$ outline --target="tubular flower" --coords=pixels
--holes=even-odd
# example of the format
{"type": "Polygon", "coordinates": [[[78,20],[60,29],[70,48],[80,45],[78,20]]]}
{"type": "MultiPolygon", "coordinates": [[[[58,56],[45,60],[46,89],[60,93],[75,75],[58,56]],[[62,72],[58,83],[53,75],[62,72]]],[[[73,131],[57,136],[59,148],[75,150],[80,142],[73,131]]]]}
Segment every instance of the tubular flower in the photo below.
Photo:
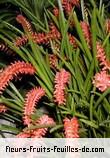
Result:
{"type": "Polygon", "coordinates": [[[86,41],[88,46],[89,46],[90,49],[91,47],[91,34],[89,24],[88,26],[87,22],[83,21],[81,23],[80,21],[81,28],[86,41]]]}
{"type": "Polygon", "coordinates": [[[55,89],[54,94],[55,102],[57,102],[60,106],[60,104],[64,104],[66,100],[65,97],[64,91],[66,87],[66,85],[69,81],[70,75],[70,73],[63,69],[61,69],[60,72],[57,72],[55,78],[55,89]]]}
{"type": "Polygon", "coordinates": [[[19,47],[25,45],[28,41],[28,37],[25,35],[21,36],[23,37],[17,37],[14,43],[15,45],[15,46],[19,47]]]}
{"type": "Polygon", "coordinates": [[[110,75],[106,73],[108,72],[105,71],[101,71],[101,72],[96,74],[94,77],[93,82],[94,86],[96,86],[99,90],[103,92],[108,88],[110,87],[110,75]]]}
{"type": "Polygon", "coordinates": [[[13,51],[6,45],[4,44],[0,44],[0,51],[2,51],[6,53],[7,55],[11,55],[14,56],[15,55],[13,51]]]}
{"type": "Polygon", "coordinates": [[[8,110],[6,106],[4,104],[0,104],[0,113],[3,113],[7,111],[8,110]]]}
{"type": "Polygon", "coordinates": [[[44,97],[45,93],[44,89],[36,87],[34,88],[27,93],[24,105],[24,115],[23,120],[25,125],[30,125],[31,121],[31,116],[33,113],[35,109],[35,106],[39,101],[42,97],[43,95],[44,97]]]}
{"type": "Polygon", "coordinates": [[[0,74],[0,94],[2,94],[2,93],[11,80],[13,80],[13,78],[20,74],[28,74],[33,75],[35,73],[35,69],[34,68],[31,64],[27,63],[23,62],[25,61],[20,62],[22,61],[18,61],[14,63],[13,63],[5,68],[0,74]]]}
{"type": "Polygon", "coordinates": [[[19,22],[23,27],[23,29],[27,31],[28,31],[31,35],[33,32],[31,25],[23,15],[18,15],[16,18],[17,22],[19,22]]]}
{"type": "Polygon", "coordinates": [[[78,121],[76,117],[73,117],[71,120],[67,118],[64,119],[64,123],[65,137],[68,138],[79,138],[78,129],[79,131],[79,126],[78,121]]]}
{"type": "MultiPolygon", "coordinates": [[[[36,125],[54,125],[55,124],[54,120],[47,115],[43,115],[43,116],[39,118],[36,122],[36,125]]],[[[47,132],[48,128],[38,128],[40,129],[33,130],[32,137],[33,138],[40,138],[44,136],[45,136],[46,132],[47,132]]]]}

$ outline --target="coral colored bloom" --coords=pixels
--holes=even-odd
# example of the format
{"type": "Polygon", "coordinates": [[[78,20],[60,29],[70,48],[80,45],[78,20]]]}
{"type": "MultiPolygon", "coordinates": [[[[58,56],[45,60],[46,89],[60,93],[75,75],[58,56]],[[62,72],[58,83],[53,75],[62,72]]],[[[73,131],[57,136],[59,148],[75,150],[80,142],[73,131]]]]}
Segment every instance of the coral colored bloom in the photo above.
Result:
{"type": "Polygon", "coordinates": [[[96,56],[98,60],[100,65],[102,66],[102,70],[110,70],[110,62],[108,59],[107,61],[106,54],[106,53],[101,43],[99,42],[98,41],[96,45],[97,51],[97,56],[96,56]]]}
{"type": "Polygon", "coordinates": [[[57,102],[60,106],[60,104],[64,104],[66,100],[65,97],[64,91],[66,87],[66,85],[68,82],[70,77],[70,73],[63,69],[61,69],[60,72],[57,72],[55,78],[55,89],[54,94],[55,102],[57,102]]]}
{"type": "Polygon", "coordinates": [[[71,120],[67,118],[66,118],[62,121],[64,121],[64,123],[65,137],[68,138],[79,138],[78,129],[79,131],[79,126],[78,121],[76,117],[73,117],[71,120]]]}
{"type": "Polygon", "coordinates": [[[30,138],[31,136],[32,135],[28,132],[23,132],[19,133],[17,136],[16,134],[16,138],[30,138]]]}
{"type": "Polygon", "coordinates": [[[101,43],[99,42],[97,42],[96,45],[97,52],[97,56],[96,56],[98,60],[99,61],[101,66],[104,66],[105,65],[106,57],[105,55],[105,51],[101,43]]]}
{"type": "Polygon", "coordinates": [[[69,15],[71,12],[73,7],[72,6],[69,2],[68,0],[62,0],[62,5],[64,10],[67,15],[69,15]]]}
{"type": "MultiPolygon", "coordinates": [[[[47,115],[44,115],[38,119],[36,123],[36,125],[54,125],[55,124],[54,120],[47,115]]],[[[45,136],[45,135],[47,132],[48,128],[42,128],[34,130],[33,129],[32,138],[40,138],[44,136],[45,136]]]]}
{"type": "Polygon", "coordinates": [[[37,104],[42,97],[43,95],[44,97],[45,93],[44,89],[36,87],[34,88],[27,93],[24,105],[24,115],[23,120],[25,125],[30,125],[31,121],[31,116],[33,113],[35,109],[36,104],[37,104]]]}
{"type": "Polygon", "coordinates": [[[3,113],[7,111],[8,110],[6,106],[4,104],[0,104],[0,113],[3,113]]]}
{"type": "Polygon", "coordinates": [[[28,37],[25,35],[21,36],[23,37],[17,37],[14,43],[15,45],[15,46],[19,47],[25,45],[28,41],[28,37]]]}
{"type": "Polygon", "coordinates": [[[13,77],[14,79],[17,75],[22,74],[28,74],[33,75],[35,73],[35,69],[34,68],[31,64],[27,63],[26,63],[23,61],[18,61],[14,63],[13,63],[5,68],[0,74],[0,94],[2,94],[2,93],[5,89],[11,80],[13,80],[13,77]]]}
{"type": "Polygon", "coordinates": [[[69,15],[71,12],[74,6],[79,7],[79,0],[62,0],[62,5],[64,10],[67,15],[69,15]]]}
{"type": "Polygon", "coordinates": [[[81,23],[80,21],[81,28],[85,39],[89,47],[90,49],[91,47],[91,34],[89,24],[88,26],[87,22],[83,21],[81,23]]]}
{"type": "Polygon", "coordinates": [[[31,35],[33,32],[31,26],[31,25],[23,15],[18,15],[16,18],[17,22],[18,22],[23,26],[24,30],[28,31],[31,35]]]}
{"type": "MultiPolygon", "coordinates": [[[[57,29],[52,23],[50,26],[50,31],[47,33],[38,33],[34,32],[31,34],[32,38],[33,41],[37,44],[48,44],[49,43],[49,39],[50,40],[60,39],[61,37],[61,35],[57,29]]],[[[14,43],[15,43],[15,45],[19,47],[24,45],[28,42],[28,38],[25,34],[24,36],[20,37],[17,38],[14,43]]]]}
{"type": "Polygon", "coordinates": [[[99,90],[103,92],[108,88],[110,87],[110,75],[106,73],[108,72],[105,71],[101,71],[101,72],[96,74],[94,77],[93,82],[94,86],[96,86],[99,90]]]}

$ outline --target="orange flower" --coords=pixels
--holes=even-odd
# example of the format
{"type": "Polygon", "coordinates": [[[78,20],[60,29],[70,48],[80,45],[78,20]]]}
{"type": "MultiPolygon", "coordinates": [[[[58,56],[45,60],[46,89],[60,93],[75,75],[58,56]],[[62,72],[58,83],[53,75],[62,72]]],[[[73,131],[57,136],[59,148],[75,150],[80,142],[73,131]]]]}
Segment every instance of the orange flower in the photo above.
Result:
{"type": "Polygon", "coordinates": [[[68,138],[79,138],[79,136],[78,132],[79,126],[78,121],[76,117],[73,117],[71,120],[67,118],[64,119],[64,123],[65,137],[68,138]]]}
{"type": "Polygon", "coordinates": [[[19,133],[17,136],[16,134],[16,138],[30,138],[31,136],[32,135],[28,132],[23,132],[19,133]]]}
{"type": "Polygon", "coordinates": [[[17,37],[14,43],[15,45],[15,46],[19,47],[25,45],[28,41],[28,37],[25,35],[21,36],[23,37],[17,37]]]}
{"type": "Polygon", "coordinates": [[[82,30],[83,34],[87,43],[89,47],[90,49],[91,47],[91,34],[89,24],[88,26],[87,22],[83,21],[80,23],[82,30]]]}
{"type": "Polygon", "coordinates": [[[101,72],[96,74],[94,77],[93,82],[94,86],[96,86],[99,90],[103,92],[108,88],[110,87],[110,75],[106,73],[108,72],[105,71],[101,71],[101,72]]]}
{"type": "Polygon", "coordinates": [[[70,73],[63,69],[61,69],[60,72],[57,72],[55,78],[55,89],[54,94],[55,102],[56,102],[60,105],[65,103],[66,100],[65,97],[64,91],[66,87],[66,85],[68,82],[70,77],[70,73]]]}
{"type": "Polygon", "coordinates": [[[33,113],[35,109],[35,106],[42,97],[43,96],[45,95],[45,91],[41,88],[36,87],[34,88],[27,93],[24,105],[24,115],[23,120],[25,125],[30,125],[31,121],[31,118],[30,118],[33,113]]]}
{"type": "MultiPolygon", "coordinates": [[[[36,122],[36,125],[54,125],[55,124],[54,120],[47,115],[45,115],[41,116],[36,122]]],[[[47,132],[48,128],[38,128],[40,129],[33,130],[32,137],[33,138],[40,138],[44,136],[45,136],[46,132],[47,132]]]]}
{"type": "Polygon", "coordinates": [[[110,70],[110,62],[108,59],[107,61],[106,54],[106,53],[101,43],[99,42],[98,41],[96,45],[97,51],[97,56],[96,56],[98,60],[100,63],[98,63],[102,66],[102,70],[110,70]]]}
{"type": "Polygon", "coordinates": [[[31,35],[33,32],[31,25],[23,15],[18,15],[16,18],[17,22],[18,22],[23,26],[24,30],[28,31],[31,35]]]}
{"type": "Polygon", "coordinates": [[[27,63],[26,63],[23,61],[18,61],[14,63],[13,63],[5,68],[0,74],[0,94],[2,94],[2,93],[7,86],[12,79],[13,81],[13,78],[20,74],[28,74],[33,75],[35,73],[35,69],[34,68],[31,64],[27,63]]]}

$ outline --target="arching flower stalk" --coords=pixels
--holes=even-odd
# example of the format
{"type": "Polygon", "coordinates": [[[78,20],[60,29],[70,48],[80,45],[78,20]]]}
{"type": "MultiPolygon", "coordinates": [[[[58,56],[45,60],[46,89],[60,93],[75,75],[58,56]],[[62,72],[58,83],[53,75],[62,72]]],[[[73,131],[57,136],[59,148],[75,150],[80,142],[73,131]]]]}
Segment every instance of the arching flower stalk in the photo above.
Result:
{"type": "Polygon", "coordinates": [[[5,89],[11,80],[13,80],[17,75],[22,74],[28,74],[33,75],[35,73],[35,69],[34,68],[31,64],[27,63],[26,63],[23,61],[18,61],[14,63],[13,63],[5,68],[0,74],[0,94],[2,94],[2,93],[5,89]]]}
{"type": "MultiPolygon", "coordinates": [[[[40,33],[32,32],[31,36],[34,43],[35,42],[37,44],[48,44],[49,42],[49,40],[53,40],[60,39],[61,35],[57,29],[52,23],[50,26],[50,31],[47,33],[40,33]]],[[[25,45],[28,41],[28,36],[26,35],[21,36],[23,37],[17,37],[14,43],[15,45],[19,47],[25,45]]]]}
{"type": "Polygon", "coordinates": [[[25,99],[24,108],[24,114],[23,118],[24,124],[29,126],[32,120],[31,121],[31,116],[33,113],[35,109],[36,104],[38,103],[41,98],[45,95],[45,93],[44,89],[36,87],[34,88],[28,92],[25,99]]]}
{"type": "Polygon", "coordinates": [[[5,113],[8,109],[4,104],[0,104],[0,113],[5,113]]]}
{"type": "Polygon", "coordinates": [[[73,117],[71,120],[67,118],[64,119],[63,122],[64,120],[64,125],[65,137],[68,138],[79,138],[79,134],[78,133],[79,129],[79,125],[78,121],[76,117],[73,117]]]}
{"type": "Polygon", "coordinates": [[[70,77],[70,73],[63,69],[61,69],[60,72],[57,72],[55,78],[55,87],[54,96],[55,100],[54,101],[58,103],[60,105],[65,103],[66,99],[65,100],[65,95],[64,91],[66,87],[66,85],[69,81],[70,77]]]}
{"type": "Polygon", "coordinates": [[[102,72],[98,73],[94,76],[93,82],[94,86],[95,86],[102,92],[103,92],[108,88],[110,88],[110,75],[105,71],[100,71],[102,72]]]}

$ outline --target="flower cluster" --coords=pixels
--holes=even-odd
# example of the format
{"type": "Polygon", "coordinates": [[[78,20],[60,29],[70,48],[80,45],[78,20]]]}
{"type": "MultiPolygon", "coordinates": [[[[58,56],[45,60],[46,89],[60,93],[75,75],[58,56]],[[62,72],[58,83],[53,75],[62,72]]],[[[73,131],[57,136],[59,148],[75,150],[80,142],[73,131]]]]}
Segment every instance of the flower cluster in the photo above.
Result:
{"type": "Polygon", "coordinates": [[[66,85],[69,81],[70,77],[70,73],[63,69],[61,69],[60,72],[57,72],[55,78],[55,89],[54,94],[55,102],[56,102],[60,105],[65,103],[66,100],[65,97],[64,91],[66,87],[66,85]]]}
{"type": "Polygon", "coordinates": [[[25,99],[24,108],[24,117],[23,118],[24,124],[29,126],[31,122],[31,116],[33,113],[35,109],[35,106],[39,101],[42,97],[43,95],[44,97],[45,93],[44,89],[36,87],[34,88],[28,92],[25,99]]]}
{"type": "Polygon", "coordinates": [[[13,80],[13,77],[14,79],[17,75],[22,74],[28,74],[33,75],[35,73],[35,69],[34,68],[31,64],[27,63],[26,63],[23,61],[18,61],[14,63],[13,63],[5,68],[0,74],[0,94],[2,94],[2,93],[11,80],[13,80]]]}
{"type": "Polygon", "coordinates": [[[79,138],[79,133],[78,135],[79,127],[78,121],[76,117],[73,117],[71,120],[67,118],[64,119],[64,125],[65,137],[68,138],[79,138]]]}
{"type": "Polygon", "coordinates": [[[93,83],[99,90],[103,92],[108,88],[110,88],[110,75],[105,71],[101,71],[101,72],[96,74],[94,77],[93,83]]]}
{"type": "Polygon", "coordinates": [[[100,42],[97,42],[96,46],[97,50],[97,56],[96,56],[99,62],[99,64],[102,68],[103,69],[99,72],[101,73],[98,73],[94,76],[93,83],[99,90],[103,92],[109,88],[110,86],[110,76],[107,71],[108,70],[110,70],[110,63],[106,58],[106,53],[100,42]]]}
{"type": "MultiPolygon", "coordinates": [[[[50,40],[57,40],[55,39],[59,40],[61,39],[61,35],[59,31],[58,30],[55,25],[52,24],[54,23],[50,23],[49,27],[50,29],[51,30],[47,33],[40,33],[34,32],[32,31],[30,23],[26,20],[26,18],[21,15],[18,15],[17,17],[17,21],[22,24],[22,25],[24,28],[25,29],[31,34],[31,37],[32,39],[35,43],[40,45],[41,44],[46,44],[46,45],[48,44],[50,40]]],[[[18,47],[20,47],[26,44],[27,42],[28,44],[28,36],[26,35],[21,36],[23,37],[17,37],[15,41],[14,40],[14,44],[18,47]]],[[[73,35],[69,34],[68,33],[70,43],[72,44],[74,48],[77,48],[78,46],[76,41],[73,35]]],[[[87,37],[84,37],[88,40],[90,39],[88,39],[89,37],[87,36],[87,32],[85,29],[85,36],[87,37]]]]}
{"type": "Polygon", "coordinates": [[[18,22],[22,25],[24,30],[25,30],[29,33],[32,34],[33,32],[31,25],[24,16],[20,14],[20,16],[19,14],[16,18],[17,22],[18,22]]]}
{"type": "MultiPolygon", "coordinates": [[[[27,131],[29,130],[20,133],[15,137],[20,138],[30,138],[28,137],[33,138],[40,138],[44,136],[45,136],[45,135],[47,132],[48,128],[39,128],[31,130],[27,131]]],[[[53,119],[47,115],[44,115],[40,117],[35,123],[36,127],[38,125],[55,125],[55,123],[53,119]]]]}
{"type": "MultiPolygon", "coordinates": [[[[54,120],[47,115],[44,115],[36,121],[36,125],[55,125],[55,124],[54,120]]],[[[45,135],[47,132],[48,128],[41,128],[34,130],[32,134],[32,138],[40,138],[44,136],[45,136],[45,135]]]]}
{"type": "Polygon", "coordinates": [[[91,47],[91,35],[90,28],[87,22],[83,21],[80,22],[80,23],[82,31],[88,46],[89,46],[90,49],[91,47]]]}

